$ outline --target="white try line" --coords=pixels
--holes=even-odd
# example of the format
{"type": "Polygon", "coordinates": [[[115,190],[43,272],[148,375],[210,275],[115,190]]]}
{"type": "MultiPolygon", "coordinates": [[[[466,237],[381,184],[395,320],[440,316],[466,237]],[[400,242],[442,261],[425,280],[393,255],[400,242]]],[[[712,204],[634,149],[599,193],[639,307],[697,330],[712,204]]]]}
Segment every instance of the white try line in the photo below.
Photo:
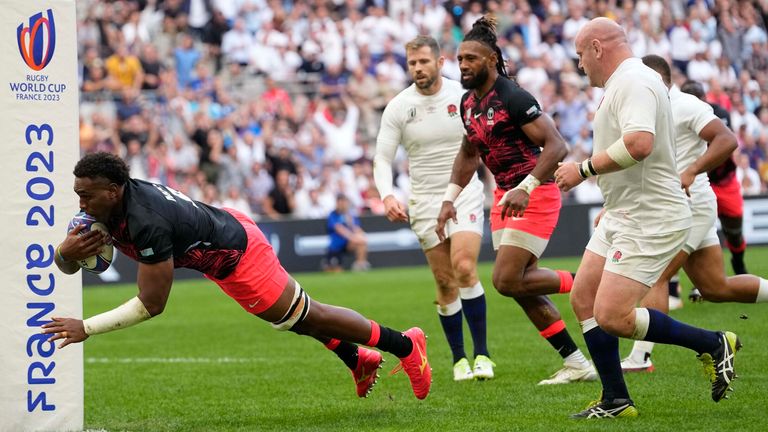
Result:
{"type": "Polygon", "coordinates": [[[84,363],[93,364],[106,364],[159,363],[175,364],[182,363],[227,364],[251,363],[260,362],[266,362],[270,360],[264,358],[241,358],[223,357],[215,358],[193,357],[122,357],[115,358],[103,357],[86,357],[84,363]]]}

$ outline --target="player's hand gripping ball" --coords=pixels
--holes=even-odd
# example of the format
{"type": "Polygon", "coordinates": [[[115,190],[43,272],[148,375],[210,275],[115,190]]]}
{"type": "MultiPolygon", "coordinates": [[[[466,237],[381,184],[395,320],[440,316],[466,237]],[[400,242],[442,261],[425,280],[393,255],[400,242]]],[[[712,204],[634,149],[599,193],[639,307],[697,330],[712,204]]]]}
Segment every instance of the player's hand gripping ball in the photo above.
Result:
{"type": "MultiPolygon", "coordinates": [[[[114,251],[110,236],[110,240],[102,248],[101,253],[82,260],[78,260],[77,263],[83,270],[97,274],[101,273],[108,269],[113,259],[114,251]]],[[[68,233],[78,225],[83,225],[86,227],[80,231],[79,235],[82,235],[93,230],[99,230],[109,235],[108,228],[103,223],[97,222],[95,218],[83,212],[78,212],[69,223],[67,229],[68,233]]]]}

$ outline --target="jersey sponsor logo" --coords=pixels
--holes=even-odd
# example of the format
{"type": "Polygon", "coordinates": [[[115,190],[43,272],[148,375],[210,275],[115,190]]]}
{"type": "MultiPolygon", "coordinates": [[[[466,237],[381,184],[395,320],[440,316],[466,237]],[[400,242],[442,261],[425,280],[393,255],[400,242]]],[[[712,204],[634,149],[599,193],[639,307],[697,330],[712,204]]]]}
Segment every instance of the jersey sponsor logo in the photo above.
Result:
{"type": "Polygon", "coordinates": [[[471,107],[467,109],[465,116],[465,126],[469,126],[471,122],[472,115],[471,110],[472,112],[472,108],[471,107]]]}
{"type": "Polygon", "coordinates": [[[24,22],[17,27],[17,43],[20,55],[28,67],[35,71],[39,71],[45,68],[50,62],[54,53],[56,41],[54,16],[52,10],[48,9],[46,13],[48,17],[44,17],[42,11],[29,17],[29,26],[24,28],[24,22]]]}
{"type": "Polygon", "coordinates": [[[492,125],[495,123],[493,119],[494,117],[495,112],[493,108],[491,106],[486,113],[487,119],[487,125],[492,125]]]}
{"type": "Polygon", "coordinates": [[[449,104],[447,107],[447,111],[450,118],[454,118],[458,116],[458,109],[456,105],[454,104],[449,104]]]}
{"type": "Polygon", "coordinates": [[[410,108],[409,108],[407,113],[408,121],[412,121],[416,116],[416,107],[412,107],[410,108]]]}
{"type": "Polygon", "coordinates": [[[617,251],[619,250],[615,251],[611,259],[613,263],[619,263],[619,262],[622,258],[623,255],[622,255],[621,251],[617,251]]]}
{"type": "Polygon", "coordinates": [[[261,299],[259,299],[254,302],[255,303],[248,303],[248,307],[252,309],[260,303],[261,299]]]}
{"type": "Polygon", "coordinates": [[[475,119],[479,117],[479,116],[483,114],[480,112],[477,113],[475,113],[474,116],[475,119]]]}

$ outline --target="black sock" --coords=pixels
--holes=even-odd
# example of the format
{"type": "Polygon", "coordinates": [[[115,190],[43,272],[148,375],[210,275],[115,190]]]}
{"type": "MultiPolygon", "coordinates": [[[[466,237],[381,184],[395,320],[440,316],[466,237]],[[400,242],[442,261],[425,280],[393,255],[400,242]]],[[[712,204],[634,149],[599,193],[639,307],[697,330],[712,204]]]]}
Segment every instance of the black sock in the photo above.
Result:
{"type": "Polygon", "coordinates": [[[339,345],[334,349],[332,350],[345,364],[348,368],[354,371],[357,366],[358,362],[358,346],[352,343],[345,341],[340,341],[339,345]]]}
{"type": "Polygon", "coordinates": [[[441,324],[450,348],[453,356],[453,362],[455,363],[466,357],[463,340],[463,323],[462,312],[460,310],[454,314],[449,316],[438,314],[441,324]]]}
{"type": "Polygon", "coordinates": [[[743,249],[741,252],[732,252],[731,262],[733,270],[736,275],[742,274],[746,274],[748,273],[743,259],[744,255],[743,249]]]}
{"type": "Polygon", "coordinates": [[[679,286],[679,278],[676,274],[675,276],[671,278],[668,284],[669,295],[675,297],[680,297],[679,286]]]}
{"type": "Polygon", "coordinates": [[[603,400],[609,401],[615,399],[629,399],[628,390],[623,378],[623,374],[620,363],[619,350],[619,342],[617,337],[609,334],[603,330],[598,325],[584,334],[584,338],[593,361],[600,377],[603,389],[603,400]]]}
{"type": "Polygon", "coordinates": [[[472,337],[474,349],[474,356],[482,355],[490,357],[487,347],[487,338],[486,299],[484,294],[471,299],[461,299],[463,311],[472,337]]]}
{"type": "Polygon", "coordinates": [[[564,327],[561,331],[547,338],[546,339],[561,356],[562,358],[566,358],[573,353],[578,350],[578,348],[568,332],[564,327]]]}
{"type": "Polygon", "coordinates": [[[719,333],[691,326],[682,322],[673,319],[667,315],[657,310],[648,308],[649,326],[644,340],[657,343],[673,344],[691,349],[699,354],[704,353],[713,353],[720,345],[720,338],[719,333]]]}
{"type": "Polygon", "coordinates": [[[374,346],[384,351],[391,353],[397,357],[402,358],[408,356],[413,349],[413,345],[410,339],[400,332],[383,326],[379,326],[380,330],[379,342],[374,346]]]}

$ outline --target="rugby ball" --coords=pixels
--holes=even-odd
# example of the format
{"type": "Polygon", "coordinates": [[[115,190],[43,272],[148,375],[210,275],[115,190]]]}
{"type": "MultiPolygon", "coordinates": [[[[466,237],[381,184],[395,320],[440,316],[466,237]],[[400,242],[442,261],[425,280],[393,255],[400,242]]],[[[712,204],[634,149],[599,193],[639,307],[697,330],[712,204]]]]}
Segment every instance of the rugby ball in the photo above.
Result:
{"type": "MultiPolygon", "coordinates": [[[[82,260],[78,260],[77,263],[83,270],[97,274],[101,273],[108,269],[112,261],[114,253],[114,249],[110,236],[108,243],[104,245],[101,253],[82,260]]],[[[78,225],[85,225],[84,229],[80,231],[79,236],[93,230],[98,230],[103,232],[109,234],[107,226],[102,223],[97,222],[95,218],[81,211],[72,218],[68,225],[67,231],[68,233],[78,225]]]]}

